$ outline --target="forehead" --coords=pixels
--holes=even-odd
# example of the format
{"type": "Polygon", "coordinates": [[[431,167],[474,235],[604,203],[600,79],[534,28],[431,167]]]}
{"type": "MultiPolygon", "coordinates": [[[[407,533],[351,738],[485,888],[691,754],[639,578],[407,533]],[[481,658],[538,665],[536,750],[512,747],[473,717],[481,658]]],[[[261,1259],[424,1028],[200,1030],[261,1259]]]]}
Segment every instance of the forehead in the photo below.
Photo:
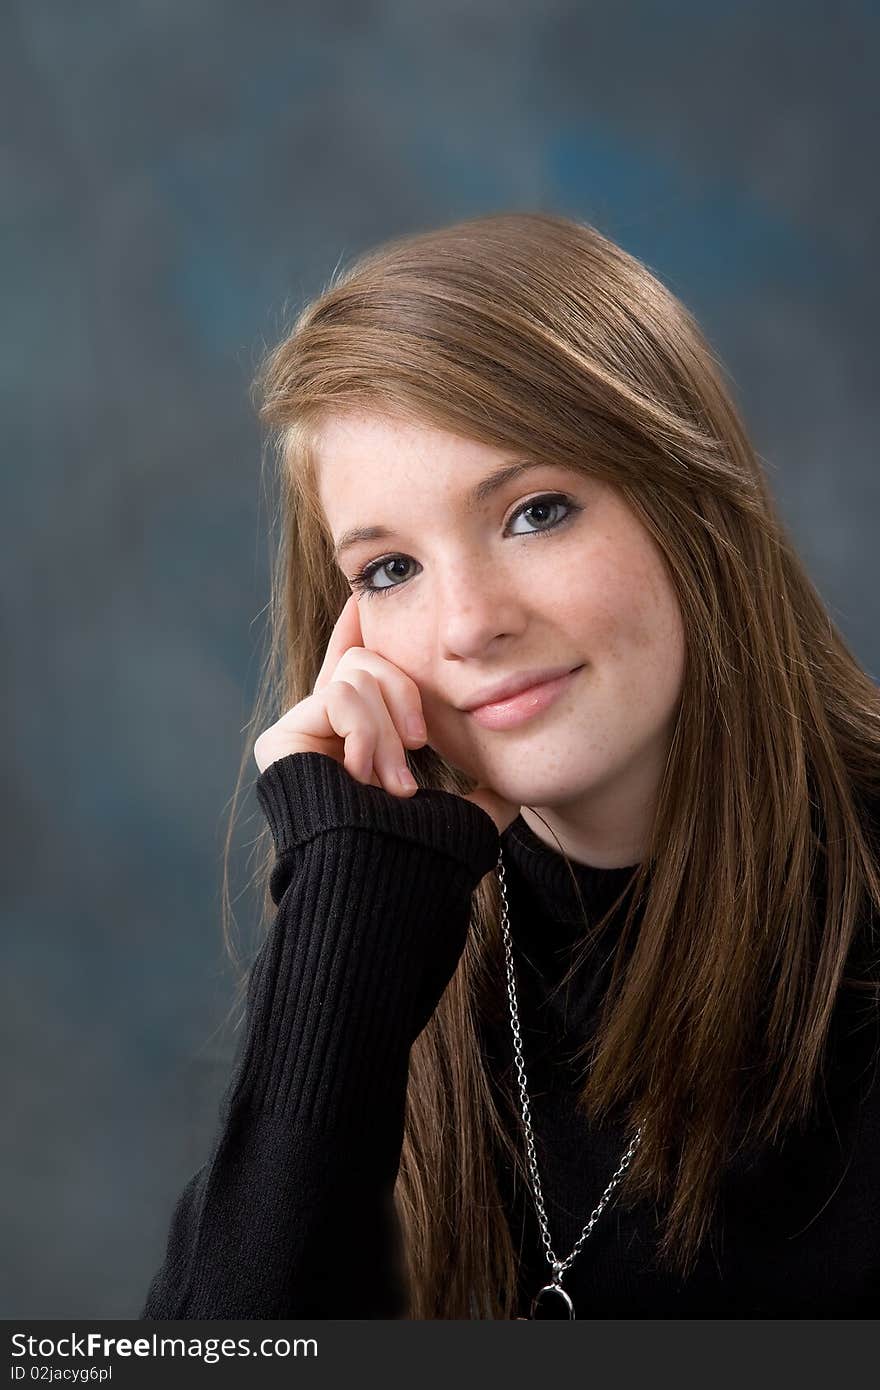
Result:
{"type": "Polygon", "coordinates": [[[484,480],[505,468],[513,476],[525,466],[509,453],[426,424],[382,416],[350,414],[331,418],[313,435],[312,449],[320,504],[335,542],[337,556],[355,541],[388,537],[387,514],[424,500],[428,506],[459,504],[467,510],[479,505],[489,494],[491,485],[484,480]]]}
{"type": "Polygon", "coordinates": [[[315,433],[313,450],[319,487],[326,503],[343,483],[347,490],[362,484],[367,491],[376,483],[387,483],[392,473],[396,482],[423,480],[428,468],[432,478],[452,477],[465,479],[508,457],[503,451],[425,423],[380,415],[352,413],[327,419],[315,433]]]}

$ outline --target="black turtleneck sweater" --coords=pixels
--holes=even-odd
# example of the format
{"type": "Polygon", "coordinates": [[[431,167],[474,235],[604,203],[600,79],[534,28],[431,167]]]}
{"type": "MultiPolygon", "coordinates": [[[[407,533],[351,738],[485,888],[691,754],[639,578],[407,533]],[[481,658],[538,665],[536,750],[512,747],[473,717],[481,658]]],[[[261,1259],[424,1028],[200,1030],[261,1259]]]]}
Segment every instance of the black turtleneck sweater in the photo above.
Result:
{"type": "MultiPolygon", "coordinates": [[[[409,1049],[435,1009],[465,946],[472,892],[503,851],[530,1108],[551,1242],[558,1257],[567,1257],[620,1161],[630,1136],[615,1127],[592,1128],[574,1106],[579,1078],[570,1057],[596,1020],[626,903],[572,981],[555,992],[584,929],[566,861],[518,817],[501,836],[485,811],[450,793],[422,789],[406,800],[355,781],[334,759],[300,752],[271,763],[256,781],[256,797],[270,824],[277,854],[269,887],[278,912],[250,973],[245,1028],[209,1159],[188,1183],[173,1210],[165,1257],[149,1288],[142,1319],[396,1318],[406,1315],[401,1244],[392,1200],[402,1144],[409,1049]]],[[[714,1237],[685,1281],[655,1264],[656,1211],[646,1204],[628,1210],[611,1200],[563,1279],[579,1318],[712,1318],[870,1317],[880,1312],[880,1094],[874,1079],[880,1046],[877,1005],[842,990],[834,1023],[827,1111],[811,1130],[724,1174],[714,1237]]],[[[531,1194],[504,1169],[498,1173],[520,1266],[520,1316],[550,1275],[531,1194]]],[[[632,867],[606,870],[572,863],[589,920],[594,920],[631,880],[632,867]]],[[[512,1037],[505,998],[481,1030],[491,1073],[515,1096],[512,1037]]]]}

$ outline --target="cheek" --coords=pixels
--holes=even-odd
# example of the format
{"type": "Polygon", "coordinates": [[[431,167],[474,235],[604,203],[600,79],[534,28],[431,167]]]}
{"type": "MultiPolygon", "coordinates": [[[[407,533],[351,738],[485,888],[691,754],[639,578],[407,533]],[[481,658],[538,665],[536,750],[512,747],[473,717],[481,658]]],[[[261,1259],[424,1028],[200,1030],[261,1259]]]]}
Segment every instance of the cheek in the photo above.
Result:
{"type": "Polygon", "coordinates": [[[623,680],[635,708],[641,706],[644,718],[665,716],[680,696],[684,666],[684,633],[676,594],[665,574],[654,568],[644,570],[639,585],[630,588],[626,622],[622,624],[618,639],[622,669],[625,673],[623,680]]]}
{"type": "Polygon", "coordinates": [[[428,653],[420,642],[419,630],[414,631],[411,616],[406,621],[393,611],[398,600],[394,597],[372,599],[364,598],[359,601],[359,618],[364,647],[380,656],[421,684],[420,671],[427,670],[428,653]]]}
{"type": "Polygon", "coordinates": [[[655,667],[677,667],[680,663],[683,641],[683,631],[677,598],[661,557],[639,546],[627,552],[618,545],[601,556],[596,555],[588,571],[588,581],[580,580],[580,598],[567,597],[565,609],[584,636],[584,656],[590,659],[592,643],[595,660],[610,659],[626,663],[634,659],[655,667]]]}

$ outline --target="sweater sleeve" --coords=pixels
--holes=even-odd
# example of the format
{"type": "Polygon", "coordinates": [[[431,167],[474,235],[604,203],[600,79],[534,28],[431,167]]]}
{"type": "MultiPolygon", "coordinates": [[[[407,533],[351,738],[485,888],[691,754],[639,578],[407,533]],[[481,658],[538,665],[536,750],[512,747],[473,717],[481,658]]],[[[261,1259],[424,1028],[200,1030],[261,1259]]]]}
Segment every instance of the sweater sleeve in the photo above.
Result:
{"type": "Polygon", "coordinates": [[[402,1242],[392,1197],[402,1149],[409,1052],[451,978],[466,942],[472,891],[498,861],[498,828],[483,809],[449,792],[421,789],[407,799],[358,782],[332,757],[298,752],[271,763],[257,779],[256,796],[269,823],[277,852],[269,887],[277,913],[249,974],[243,1044],[223,1101],[211,1158],[186,1185],[173,1211],[164,1261],[152,1281],[141,1319],[395,1318],[407,1315],[402,1242]]]}

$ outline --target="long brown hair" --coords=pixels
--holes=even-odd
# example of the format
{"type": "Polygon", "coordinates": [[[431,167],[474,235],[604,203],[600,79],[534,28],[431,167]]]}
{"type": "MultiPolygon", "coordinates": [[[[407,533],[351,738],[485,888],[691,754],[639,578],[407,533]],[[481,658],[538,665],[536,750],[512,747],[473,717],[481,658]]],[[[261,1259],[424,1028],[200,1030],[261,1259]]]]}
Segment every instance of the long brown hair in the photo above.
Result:
{"type": "MultiPolygon", "coordinates": [[[[684,685],[647,854],[637,873],[579,1104],[595,1122],[614,1115],[642,1128],[642,1139],[616,1200],[657,1202],[659,1258],[687,1275],[711,1226],[719,1173],[740,1148],[770,1143],[811,1118],[824,1073],[829,1025],[840,986],[860,986],[876,999],[876,959],[871,939],[864,972],[848,973],[857,933],[880,896],[873,808],[880,789],[880,694],[837,631],[786,532],[715,356],[688,311],[640,262],[589,225],[539,212],[485,216],[390,241],[336,274],[261,363],[254,394],[279,469],[267,656],[233,800],[226,850],[226,870],[236,804],[257,734],[312,691],[329,635],[350,588],[337,568],[316,492],[314,432],[327,415],[353,408],[415,419],[494,446],[581,467],[615,486],[661,548],[681,606],[687,640],[684,685]]],[[[413,1318],[509,1318],[515,1309],[517,1263],[499,1195],[495,1164],[506,1161],[528,1181],[522,1144],[492,1086],[479,1045],[478,1020],[502,987],[498,880],[490,873],[474,892],[468,945],[435,1014],[412,1048],[404,1143],[394,1199],[404,1235],[413,1318]]],[[[473,786],[428,747],[408,754],[418,784],[461,794],[473,786]]],[[[274,849],[266,826],[259,840],[266,926],[274,910],[267,890],[274,849]]],[[[233,959],[227,873],[224,879],[224,937],[233,959]]],[[[584,926],[584,942],[599,939],[604,921],[584,926]]]]}

